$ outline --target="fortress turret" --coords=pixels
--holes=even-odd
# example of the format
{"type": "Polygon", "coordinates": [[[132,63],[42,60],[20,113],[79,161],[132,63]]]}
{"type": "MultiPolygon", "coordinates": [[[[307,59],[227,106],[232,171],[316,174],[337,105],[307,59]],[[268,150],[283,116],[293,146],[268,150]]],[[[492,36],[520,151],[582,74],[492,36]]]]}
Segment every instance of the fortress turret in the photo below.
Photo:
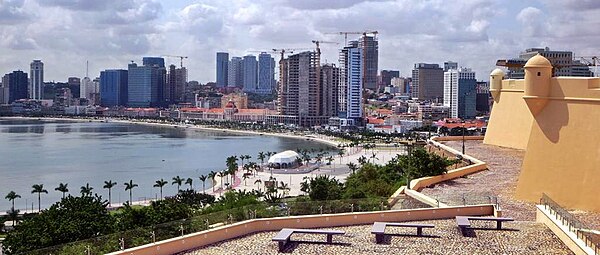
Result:
{"type": "Polygon", "coordinates": [[[548,101],[548,97],[550,94],[550,84],[552,76],[552,65],[549,60],[539,54],[526,61],[528,62],[524,65],[525,73],[525,92],[523,97],[534,117],[544,108],[548,101]]]}
{"type": "Polygon", "coordinates": [[[496,69],[491,72],[490,77],[490,91],[493,98],[495,102],[498,102],[500,97],[502,86],[502,81],[504,77],[504,72],[500,69],[496,69]]]}

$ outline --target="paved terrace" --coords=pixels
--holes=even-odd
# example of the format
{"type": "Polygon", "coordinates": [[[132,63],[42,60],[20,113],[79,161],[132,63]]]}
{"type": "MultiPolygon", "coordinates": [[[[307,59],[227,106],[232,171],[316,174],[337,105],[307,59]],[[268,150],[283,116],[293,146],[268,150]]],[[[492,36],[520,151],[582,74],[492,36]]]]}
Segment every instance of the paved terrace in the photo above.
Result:
{"type": "MultiPolygon", "coordinates": [[[[503,224],[507,230],[503,231],[489,230],[475,230],[474,236],[464,237],[460,234],[456,226],[455,220],[434,220],[418,222],[423,223],[435,224],[435,229],[425,229],[424,234],[439,236],[434,238],[399,236],[392,237],[387,244],[374,244],[374,236],[370,233],[372,225],[329,228],[346,231],[346,236],[335,236],[333,241],[346,244],[340,245],[333,245],[309,243],[289,243],[287,254],[318,254],[322,255],[333,254],[470,254],[573,254],[551,231],[542,224],[516,221],[503,224]]],[[[278,245],[270,239],[278,232],[270,231],[250,235],[218,243],[193,251],[184,254],[195,255],[216,254],[220,255],[229,254],[278,254],[278,245]]],[[[324,241],[324,235],[306,235],[296,234],[291,237],[296,240],[324,241]]],[[[414,234],[415,230],[411,228],[388,228],[385,233],[408,234],[414,234]]],[[[495,223],[473,222],[472,227],[495,227],[495,223]]]]}
{"type": "MultiPolygon", "coordinates": [[[[470,155],[487,163],[489,170],[470,175],[465,178],[461,178],[439,184],[433,187],[422,190],[422,193],[451,205],[463,205],[462,195],[465,194],[466,204],[473,204],[472,200],[484,201],[489,200],[488,196],[498,197],[499,202],[504,216],[513,218],[524,221],[535,221],[535,203],[520,201],[514,198],[521,167],[525,152],[521,150],[506,148],[483,144],[482,141],[465,141],[466,146],[465,150],[466,154],[470,155]]],[[[600,229],[600,213],[595,213],[576,211],[570,212],[577,216],[584,223],[594,229],[600,229]]],[[[442,143],[460,151],[462,146],[462,141],[448,141],[442,143]]]]}

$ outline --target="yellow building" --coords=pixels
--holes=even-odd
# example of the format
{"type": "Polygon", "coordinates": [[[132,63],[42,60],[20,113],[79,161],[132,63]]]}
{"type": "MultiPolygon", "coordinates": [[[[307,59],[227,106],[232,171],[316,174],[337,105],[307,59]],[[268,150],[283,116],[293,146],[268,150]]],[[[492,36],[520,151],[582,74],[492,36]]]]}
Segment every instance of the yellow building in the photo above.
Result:
{"type": "Polygon", "coordinates": [[[588,210],[600,211],[600,157],[600,135],[596,134],[600,125],[600,77],[552,77],[552,64],[545,58],[537,54],[525,64],[525,80],[503,80],[504,73],[498,69],[491,73],[491,88],[494,104],[484,143],[526,150],[516,193],[517,198],[538,202],[543,192],[547,194],[565,207],[588,210]]]}

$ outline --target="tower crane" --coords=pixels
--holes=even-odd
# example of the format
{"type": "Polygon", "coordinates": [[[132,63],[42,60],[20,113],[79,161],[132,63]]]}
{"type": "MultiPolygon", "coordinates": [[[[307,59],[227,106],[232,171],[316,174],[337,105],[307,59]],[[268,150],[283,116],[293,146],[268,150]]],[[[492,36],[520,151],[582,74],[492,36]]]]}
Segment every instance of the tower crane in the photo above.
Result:
{"type": "Polygon", "coordinates": [[[180,58],[180,67],[183,68],[183,60],[188,58],[187,56],[183,56],[169,55],[163,55],[162,57],[180,58]]]}
{"type": "Polygon", "coordinates": [[[312,44],[313,42],[316,46],[316,51],[319,56],[320,56],[321,53],[320,48],[320,44],[340,44],[336,42],[322,41],[316,40],[312,40],[312,44]]]}
{"type": "Polygon", "coordinates": [[[347,45],[347,40],[348,34],[361,35],[367,36],[365,35],[370,34],[375,35],[376,37],[379,32],[375,30],[370,30],[372,31],[362,31],[344,32],[336,32],[324,33],[327,34],[331,34],[344,35],[344,45],[347,45]]]}

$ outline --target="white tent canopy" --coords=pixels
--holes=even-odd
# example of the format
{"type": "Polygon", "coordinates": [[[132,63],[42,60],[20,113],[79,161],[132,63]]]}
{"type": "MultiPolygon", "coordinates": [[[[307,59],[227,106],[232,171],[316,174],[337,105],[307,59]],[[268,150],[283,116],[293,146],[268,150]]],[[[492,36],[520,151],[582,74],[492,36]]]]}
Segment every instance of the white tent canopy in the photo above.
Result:
{"type": "Polygon", "coordinates": [[[297,158],[301,157],[300,156],[297,152],[290,150],[282,152],[281,152],[274,155],[269,158],[268,163],[271,164],[282,164],[291,165],[295,163],[297,158]]]}

